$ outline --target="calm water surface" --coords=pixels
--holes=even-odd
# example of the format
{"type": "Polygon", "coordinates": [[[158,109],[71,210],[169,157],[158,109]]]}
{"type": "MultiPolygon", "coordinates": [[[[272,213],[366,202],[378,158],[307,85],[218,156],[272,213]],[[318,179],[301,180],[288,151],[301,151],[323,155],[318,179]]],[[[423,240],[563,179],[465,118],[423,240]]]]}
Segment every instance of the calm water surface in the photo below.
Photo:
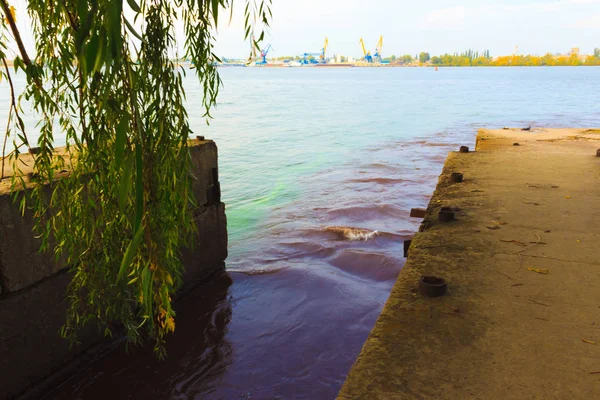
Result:
{"type": "MultiPolygon", "coordinates": [[[[135,349],[129,356],[120,347],[95,363],[92,367],[49,394],[47,398],[130,399],[332,399],[336,395],[376,319],[403,264],[402,241],[417,229],[419,221],[408,218],[410,207],[426,207],[447,153],[462,144],[473,146],[476,130],[481,127],[526,126],[543,127],[600,126],[600,68],[443,68],[438,71],[423,68],[275,69],[221,69],[225,85],[210,127],[201,119],[201,89],[190,74],[187,79],[188,105],[195,132],[216,140],[219,147],[220,180],[227,209],[229,237],[228,275],[179,304],[177,328],[168,345],[169,359],[165,362],[156,361],[150,348],[135,349]],[[324,229],[333,226],[357,227],[380,233],[367,241],[348,240],[324,229]]],[[[5,93],[0,94],[0,109],[7,109],[5,93]]]]}

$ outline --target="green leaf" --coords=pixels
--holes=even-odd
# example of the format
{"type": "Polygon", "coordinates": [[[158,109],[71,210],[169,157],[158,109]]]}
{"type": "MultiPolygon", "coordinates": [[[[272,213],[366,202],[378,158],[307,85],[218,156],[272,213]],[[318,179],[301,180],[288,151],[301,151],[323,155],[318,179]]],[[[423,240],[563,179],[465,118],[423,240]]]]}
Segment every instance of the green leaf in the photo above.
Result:
{"type": "Polygon", "coordinates": [[[88,73],[93,71],[98,53],[99,38],[96,34],[89,40],[88,45],[84,47],[85,57],[85,69],[88,73]]]}
{"type": "Polygon", "coordinates": [[[143,41],[143,40],[142,36],[138,33],[126,18],[123,18],[124,21],[126,26],[128,29],[138,40],[143,41]]]}
{"type": "Polygon", "coordinates": [[[77,0],[77,11],[79,15],[80,20],[82,21],[87,18],[88,12],[88,0],[77,0]]]}
{"type": "Polygon", "coordinates": [[[88,72],[92,73],[100,70],[102,67],[104,63],[104,57],[106,52],[106,48],[107,42],[106,44],[105,34],[100,34],[99,37],[98,52],[97,50],[95,61],[93,68],[88,72]]]}
{"type": "Polygon", "coordinates": [[[131,263],[143,238],[144,228],[140,227],[137,231],[132,240],[128,246],[126,251],[121,262],[117,278],[117,282],[119,282],[125,272],[127,268],[131,263]]]}
{"type": "Polygon", "coordinates": [[[109,64],[111,60],[120,61],[122,40],[121,29],[122,1],[120,0],[115,0],[109,8],[107,15],[107,25],[109,32],[110,41],[109,48],[110,52],[106,54],[107,58],[106,60],[109,64]]]}
{"type": "Polygon", "coordinates": [[[125,212],[125,207],[132,181],[132,173],[134,158],[130,157],[126,160],[119,188],[119,195],[118,199],[119,207],[122,212],[125,212]]]}
{"type": "MultiPolygon", "coordinates": [[[[141,274],[142,278],[143,305],[147,314],[147,315],[151,315],[152,311],[152,298],[151,294],[152,286],[152,278],[151,280],[152,275],[149,267],[145,266],[141,274]]],[[[154,323],[152,318],[149,318],[151,324],[154,323]]]]}
{"type": "Polygon", "coordinates": [[[136,144],[135,152],[136,160],[135,159],[136,167],[136,183],[135,187],[136,195],[136,209],[134,226],[135,230],[138,230],[141,224],[142,218],[143,217],[144,199],[143,177],[142,152],[140,143],[136,144]]]}
{"type": "Polygon", "coordinates": [[[137,3],[133,0],[127,0],[128,4],[133,11],[137,13],[140,13],[141,11],[141,9],[137,3]]]}
{"type": "Polygon", "coordinates": [[[118,169],[120,169],[123,161],[123,157],[125,150],[127,134],[127,129],[129,125],[129,121],[130,119],[129,114],[124,114],[116,129],[115,148],[115,164],[118,169]]]}
{"type": "Polygon", "coordinates": [[[219,0],[212,0],[212,11],[213,17],[215,24],[215,28],[218,24],[218,16],[219,4],[219,0]]]}
{"type": "Polygon", "coordinates": [[[234,3],[232,2],[230,6],[230,15],[228,25],[230,25],[232,21],[233,17],[234,3]]]}

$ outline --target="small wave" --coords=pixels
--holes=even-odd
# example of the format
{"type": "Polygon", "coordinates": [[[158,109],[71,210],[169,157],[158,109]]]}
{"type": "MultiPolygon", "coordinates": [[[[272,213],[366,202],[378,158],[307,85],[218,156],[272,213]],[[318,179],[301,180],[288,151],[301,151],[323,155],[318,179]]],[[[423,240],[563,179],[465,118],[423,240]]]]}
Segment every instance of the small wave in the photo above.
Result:
{"type": "Polygon", "coordinates": [[[362,167],[370,169],[381,169],[388,170],[393,172],[397,172],[403,168],[399,165],[395,164],[390,164],[382,162],[373,162],[375,163],[371,163],[362,165],[362,167]]]}
{"type": "Polygon", "coordinates": [[[387,178],[379,177],[377,178],[360,178],[350,179],[349,182],[358,183],[374,183],[383,185],[390,184],[409,183],[413,182],[405,179],[395,178],[387,178]]]}
{"type": "Polygon", "coordinates": [[[248,269],[231,269],[227,268],[227,272],[230,273],[236,273],[253,276],[254,275],[265,275],[277,273],[288,268],[289,267],[281,267],[277,268],[270,268],[248,269]]]}
{"type": "Polygon", "coordinates": [[[361,228],[341,226],[329,226],[325,228],[324,227],[324,231],[334,233],[343,238],[349,240],[362,240],[366,241],[371,239],[379,235],[379,232],[376,230],[370,230],[361,228]]]}
{"type": "Polygon", "coordinates": [[[451,147],[455,145],[454,143],[438,142],[434,142],[427,140],[417,140],[419,141],[399,142],[399,143],[402,147],[407,146],[416,146],[435,147],[451,147]]]}
{"type": "Polygon", "coordinates": [[[355,221],[368,221],[384,219],[389,217],[396,218],[401,218],[406,215],[406,209],[390,204],[366,204],[359,206],[354,206],[331,209],[327,210],[326,212],[328,219],[332,220],[341,219],[355,221]]]}
{"type": "Polygon", "coordinates": [[[377,281],[387,281],[396,279],[397,275],[401,268],[403,263],[399,260],[395,258],[379,252],[367,251],[356,249],[344,249],[334,258],[329,261],[330,265],[350,274],[377,281]]]}

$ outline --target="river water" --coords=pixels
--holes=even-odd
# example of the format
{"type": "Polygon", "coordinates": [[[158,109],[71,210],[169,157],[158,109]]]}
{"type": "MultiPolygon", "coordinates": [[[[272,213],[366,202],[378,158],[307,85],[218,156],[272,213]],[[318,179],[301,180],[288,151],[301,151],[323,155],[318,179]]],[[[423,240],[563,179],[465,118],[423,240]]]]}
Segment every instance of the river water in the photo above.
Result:
{"type": "MultiPolygon", "coordinates": [[[[302,68],[294,69],[236,68],[220,69],[225,84],[209,127],[201,117],[201,89],[191,74],[186,79],[189,111],[195,132],[215,140],[219,148],[220,177],[228,221],[229,239],[228,276],[186,298],[178,307],[177,330],[168,343],[168,361],[156,361],[151,347],[134,349],[128,355],[120,346],[54,391],[46,398],[115,399],[334,399],[378,315],[403,264],[402,242],[418,229],[419,220],[409,218],[410,207],[426,207],[448,152],[462,145],[473,146],[478,127],[523,127],[600,126],[600,67],[515,68],[372,68],[302,68]],[[337,227],[366,229],[350,239],[337,227]]],[[[2,110],[7,99],[3,89],[0,98],[2,110]]]]}

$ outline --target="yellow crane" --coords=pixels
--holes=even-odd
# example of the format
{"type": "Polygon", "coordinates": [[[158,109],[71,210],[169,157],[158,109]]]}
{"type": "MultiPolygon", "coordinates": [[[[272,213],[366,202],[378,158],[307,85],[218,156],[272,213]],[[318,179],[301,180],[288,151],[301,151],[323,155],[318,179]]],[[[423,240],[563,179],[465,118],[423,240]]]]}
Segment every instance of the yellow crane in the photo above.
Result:
{"type": "Polygon", "coordinates": [[[362,38],[361,37],[359,42],[361,45],[363,53],[363,55],[365,58],[366,59],[368,53],[367,52],[365,47],[364,42],[362,38]]]}
{"type": "Polygon", "coordinates": [[[382,57],[381,54],[383,53],[381,53],[383,45],[383,36],[380,36],[380,38],[376,46],[375,51],[374,57],[374,61],[378,61],[380,62],[382,57]]]}
{"type": "Polygon", "coordinates": [[[326,36],[324,44],[322,51],[322,53],[320,57],[323,63],[324,62],[326,61],[326,53],[328,46],[328,39],[326,36]]]}
{"type": "Polygon", "coordinates": [[[381,58],[381,53],[383,45],[383,36],[380,36],[379,40],[376,46],[374,55],[372,57],[370,52],[366,50],[363,39],[361,38],[359,42],[361,45],[364,57],[363,60],[369,62],[369,63],[374,62],[378,63],[381,62],[382,56],[381,58]]]}

